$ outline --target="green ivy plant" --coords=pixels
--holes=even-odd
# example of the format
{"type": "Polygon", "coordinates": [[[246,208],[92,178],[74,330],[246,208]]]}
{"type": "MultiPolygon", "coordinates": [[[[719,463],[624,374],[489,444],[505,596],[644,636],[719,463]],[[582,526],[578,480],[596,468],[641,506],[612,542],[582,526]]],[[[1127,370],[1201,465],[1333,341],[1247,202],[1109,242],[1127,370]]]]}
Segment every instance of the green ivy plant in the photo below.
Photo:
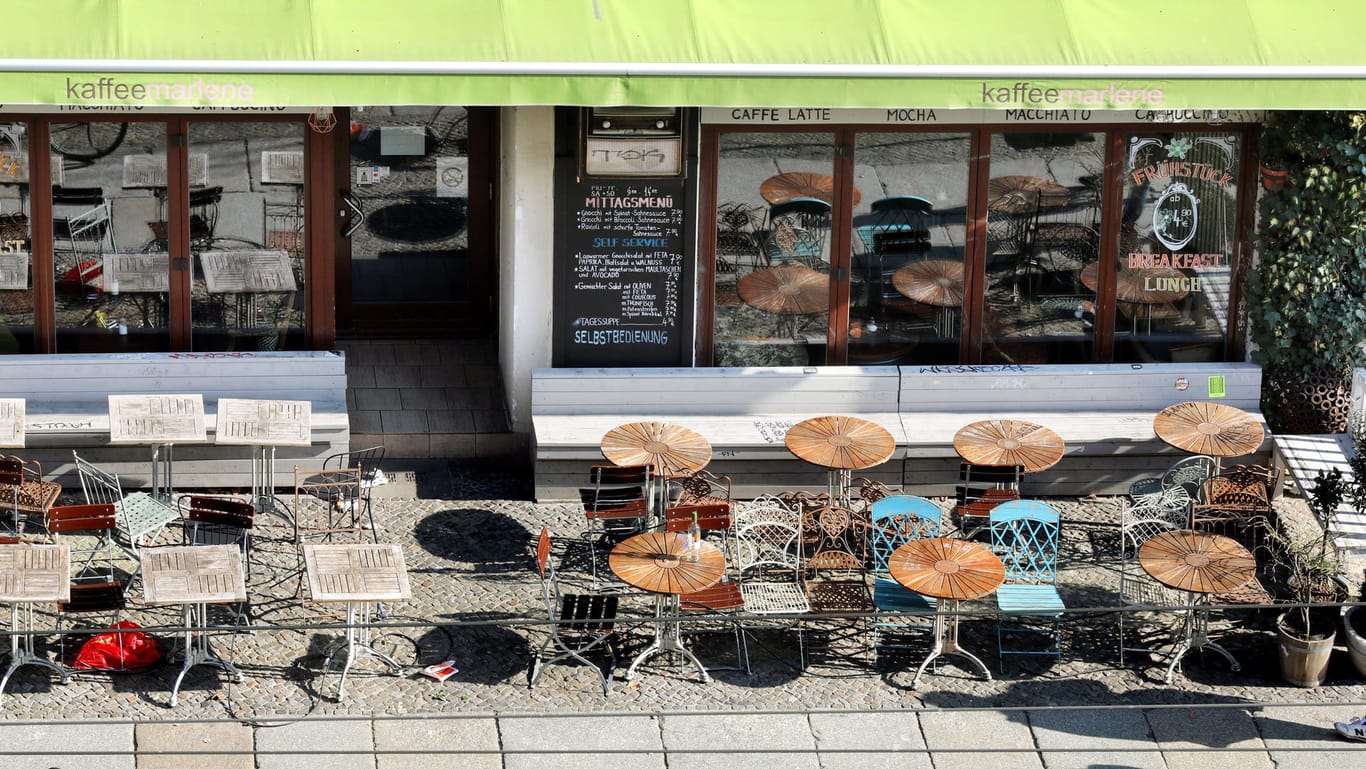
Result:
{"type": "MultiPolygon", "coordinates": [[[[1347,382],[1352,367],[1363,363],[1366,340],[1366,112],[1271,112],[1261,137],[1260,148],[1263,166],[1287,172],[1285,183],[1266,192],[1260,202],[1257,264],[1247,273],[1246,292],[1250,333],[1255,346],[1254,359],[1265,367],[1268,378],[1288,382],[1312,372],[1326,372],[1347,382]]],[[[1263,408],[1275,428],[1293,388],[1279,398],[1264,398],[1263,408]]]]}

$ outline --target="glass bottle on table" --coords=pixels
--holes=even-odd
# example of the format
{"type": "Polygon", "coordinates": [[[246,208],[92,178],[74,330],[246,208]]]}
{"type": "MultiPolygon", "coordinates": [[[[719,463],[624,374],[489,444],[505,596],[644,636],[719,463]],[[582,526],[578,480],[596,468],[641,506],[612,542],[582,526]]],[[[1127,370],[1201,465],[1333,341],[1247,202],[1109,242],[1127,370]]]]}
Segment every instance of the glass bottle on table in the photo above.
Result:
{"type": "Polygon", "coordinates": [[[684,556],[685,560],[691,562],[695,562],[699,560],[701,537],[701,531],[698,519],[698,513],[695,509],[692,513],[692,519],[688,529],[687,545],[684,556]]]}

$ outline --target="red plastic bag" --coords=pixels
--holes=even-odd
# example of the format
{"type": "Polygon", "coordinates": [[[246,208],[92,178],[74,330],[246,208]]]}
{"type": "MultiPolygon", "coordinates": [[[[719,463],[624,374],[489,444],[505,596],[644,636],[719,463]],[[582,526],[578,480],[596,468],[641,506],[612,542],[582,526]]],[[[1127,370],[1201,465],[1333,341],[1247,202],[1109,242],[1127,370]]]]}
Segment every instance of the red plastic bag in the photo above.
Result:
{"type": "Polygon", "coordinates": [[[112,625],[111,629],[123,629],[123,633],[100,633],[89,638],[81,647],[72,664],[73,668],[112,671],[128,671],[151,667],[163,658],[158,643],[144,632],[137,630],[141,626],[126,620],[112,625]]]}

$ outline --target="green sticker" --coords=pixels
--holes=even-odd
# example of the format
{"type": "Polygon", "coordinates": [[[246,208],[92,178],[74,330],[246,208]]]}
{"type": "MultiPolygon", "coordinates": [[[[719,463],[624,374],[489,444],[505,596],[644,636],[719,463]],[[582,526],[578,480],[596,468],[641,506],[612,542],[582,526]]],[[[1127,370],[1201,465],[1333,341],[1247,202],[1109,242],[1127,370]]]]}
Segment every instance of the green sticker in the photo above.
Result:
{"type": "Polygon", "coordinates": [[[1222,398],[1226,396],[1225,376],[1221,375],[1208,376],[1208,397],[1213,398],[1222,398]]]}

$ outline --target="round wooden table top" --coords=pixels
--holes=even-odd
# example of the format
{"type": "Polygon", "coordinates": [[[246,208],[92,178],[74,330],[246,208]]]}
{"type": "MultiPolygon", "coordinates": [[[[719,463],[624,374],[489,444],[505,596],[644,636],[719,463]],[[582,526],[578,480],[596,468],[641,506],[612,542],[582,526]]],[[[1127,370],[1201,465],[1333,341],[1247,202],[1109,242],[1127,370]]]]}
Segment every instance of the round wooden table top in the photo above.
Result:
{"type": "Polygon", "coordinates": [[[629,585],[653,593],[676,595],[698,592],[718,582],[724,573],[725,561],[719,549],[707,542],[700,543],[699,559],[695,562],[682,559],[687,534],[668,532],[647,532],[630,537],[615,546],[609,554],[609,565],[614,574],[629,585]]]}
{"type": "Polygon", "coordinates": [[[1265,430],[1254,417],[1238,408],[1223,404],[1204,402],[1185,402],[1165,408],[1155,416],[1153,427],[1156,434],[1165,442],[1173,446],[1193,453],[1222,458],[1229,458],[1247,455],[1260,448],[1265,439],[1265,430]]]}
{"type": "Polygon", "coordinates": [[[712,457],[712,447],[705,437],[690,429],[676,424],[657,422],[636,422],[621,425],[607,432],[600,441],[600,448],[605,458],[617,465],[648,465],[654,468],[656,474],[665,477],[676,477],[691,474],[706,467],[712,457]]]}
{"type": "Polygon", "coordinates": [[[988,179],[988,209],[1008,213],[1028,213],[1037,205],[1043,207],[1054,207],[1066,205],[1070,199],[1070,190],[1056,182],[1036,176],[1009,175],[988,179]]]}
{"type": "Polygon", "coordinates": [[[960,429],[954,438],[954,448],[963,459],[972,465],[1001,466],[1022,466],[1027,473],[1041,472],[1058,463],[1064,454],[1065,444],[1058,434],[1048,428],[1026,421],[1000,419],[975,422],[960,429]]]}
{"type": "Polygon", "coordinates": [[[1227,592],[1241,587],[1253,579],[1256,568],[1255,558],[1245,547],[1229,537],[1191,530],[1165,531],[1148,539],[1139,548],[1138,559],[1141,566],[1150,576],[1167,586],[1191,592],[1206,593],[1227,592]]]}
{"type": "Polygon", "coordinates": [[[828,308],[830,283],[828,276],[804,265],[781,265],[755,271],[741,277],[737,286],[738,293],[744,302],[756,308],[770,313],[799,315],[819,312],[828,308]]]}
{"type": "MultiPolygon", "coordinates": [[[[1119,301],[1134,304],[1160,305],[1178,301],[1189,295],[1189,289],[1170,289],[1146,288],[1151,285],[1150,281],[1159,281],[1156,285],[1174,285],[1160,281],[1174,280],[1187,277],[1179,269],[1167,267],[1129,269],[1121,264],[1116,275],[1116,297],[1119,301]]],[[[1092,261],[1084,266],[1079,275],[1080,282],[1093,292],[1097,291],[1099,266],[1099,261],[1092,261]]]]}
{"type": "Polygon", "coordinates": [[[885,463],[895,451],[895,438],[882,426],[863,419],[847,416],[822,416],[808,419],[798,423],[787,430],[785,437],[786,446],[796,456],[811,463],[835,470],[865,469],[885,463]]]}
{"type": "Polygon", "coordinates": [[[963,304],[964,286],[964,264],[960,261],[941,259],[927,259],[905,265],[894,272],[891,282],[897,291],[912,301],[939,307],[959,307],[963,304]]]}
{"type": "Polygon", "coordinates": [[[942,537],[913,540],[901,545],[894,550],[888,561],[890,574],[898,583],[915,592],[941,599],[958,600],[969,600],[982,597],[995,591],[1005,580],[1005,568],[1001,560],[986,547],[978,542],[942,537]]]}
{"type": "MultiPolygon", "coordinates": [[[[788,172],[769,177],[760,184],[760,194],[770,204],[776,204],[797,198],[813,198],[823,200],[828,203],[833,203],[833,179],[830,175],[808,172],[788,172]]],[[[861,200],[861,194],[856,187],[853,191],[853,205],[858,206],[861,200]]]]}

